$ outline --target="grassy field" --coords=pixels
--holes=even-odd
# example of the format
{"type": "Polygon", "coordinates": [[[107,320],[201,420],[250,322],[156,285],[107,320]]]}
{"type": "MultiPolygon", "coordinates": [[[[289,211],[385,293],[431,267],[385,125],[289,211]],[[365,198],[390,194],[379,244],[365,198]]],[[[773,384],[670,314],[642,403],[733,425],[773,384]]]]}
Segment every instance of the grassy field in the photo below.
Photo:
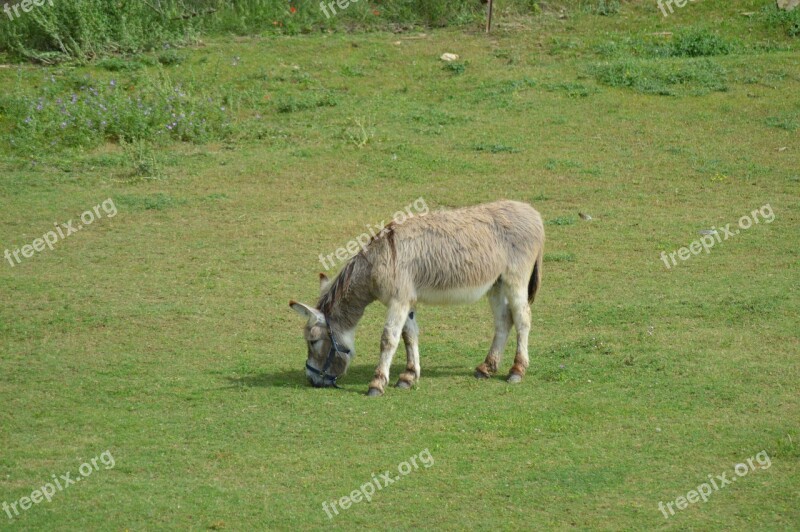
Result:
{"type": "MultiPolygon", "coordinates": [[[[37,489],[107,451],[114,465],[101,461],[90,476],[10,518],[0,509],[1,530],[228,530],[322,528],[796,530],[800,524],[799,264],[800,229],[800,42],[765,16],[766,1],[694,2],[664,18],[653,2],[626,2],[610,17],[585,9],[547,9],[536,17],[517,18],[499,9],[495,30],[488,36],[473,26],[419,31],[206,37],[194,46],[105,59],[86,65],[0,67],[0,251],[20,249],[70,219],[85,226],[42,251],[0,264],[0,503],[17,503],[37,489]],[[422,196],[432,210],[508,198],[531,202],[547,221],[544,281],[533,309],[529,373],[520,385],[473,379],[473,368],[485,357],[494,327],[488,305],[419,308],[422,379],[413,390],[390,389],[378,400],[364,396],[377,361],[384,308],[375,303],[359,326],[357,357],[340,390],[310,388],[305,380],[302,321],[287,305],[289,299],[315,302],[319,259],[422,196]],[[330,519],[323,507],[426,450],[431,461],[330,519]],[[666,519],[659,507],[724,474],[738,479],[666,519]],[[661,258],[728,224],[739,233],[667,268],[661,258]],[[748,473],[738,478],[733,467],[764,452],[748,473]],[[745,230],[738,222],[758,208],[760,221],[745,230]],[[461,56],[451,64],[438,59],[445,51],[461,56]]],[[[406,362],[402,347],[392,368],[392,383],[406,362]]]]}

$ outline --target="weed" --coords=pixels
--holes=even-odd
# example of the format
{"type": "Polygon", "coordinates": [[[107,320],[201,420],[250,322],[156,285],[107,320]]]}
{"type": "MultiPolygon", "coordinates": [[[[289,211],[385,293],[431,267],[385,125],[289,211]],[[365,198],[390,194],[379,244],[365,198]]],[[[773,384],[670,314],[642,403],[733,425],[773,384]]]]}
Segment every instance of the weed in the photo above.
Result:
{"type": "Polygon", "coordinates": [[[766,25],[772,27],[780,27],[789,37],[796,37],[800,36],[800,9],[795,8],[793,11],[786,11],[778,8],[773,1],[770,4],[763,7],[759,14],[760,20],[766,25]]]}
{"type": "Polygon", "coordinates": [[[553,83],[544,85],[545,89],[551,92],[562,92],[572,98],[583,97],[587,97],[592,94],[597,92],[597,89],[593,87],[589,87],[577,82],[565,82],[563,83],[553,83]]]}
{"type": "Polygon", "coordinates": [[[441,110],[435,108],[425,109],[425,112],[417,112],[411,115],[410,117],[413,122],[422,124],[428,126],[441,126],[466,123],[470,120],[468,117],[453,115],[441,110]]]}
{"type": "Polygon", "coordinates": [[[732,54],[736,50],[744,47],[739,40],[724,38],[704,28],[689,27],[672,36],[656,34],[630,35],[615,35],[609,40],[595,45],[591,48],[595,53],[603,57],[637,58],[699,57],[706,57],[732,54]]]}
{"type": "Polygon", "coordinates": [[[766,118],[765,122],[768,127],[782,129],[786,131],[793,132],[800,129],[800,115],[794,114],[793,115],[773,116],[766,118]]]}
{"type": "Polygon", "coordinates": [[[557,252],[553,253],[544,253],[544,262],[575,262],[575,256],[573,253],[561,252],[557,252]]]}
{"type": "Polygon", "coordinates": [[[117,57],[111,57],[100,60],[97,64],[98,67],[111,72],[132,71],[138,70],[144,67],[143,63],[137,60],[128,60],[117,57]]]}
{"type": "Polygon", "coordinates": [[[513,147],[502,144],[490,144],[480,143],[473,146],[473,150],[481,152],[498,153],[517,153],[519,150],[513,147]]]}
{"type": "Polygon", "coordinates": [[[444,64],[443,69],[444,70],[455,75],[459,75],[463,74],[466,70],[467,62],[454,61],[452,62],[448,62],[444,64]]]}
{"type": "Polygon", "coordinates": [[[170,49],[163,52],[158,55],[157,59],[159,63],[165,66],[172,66],[181,64],[185,60],[184,56],[180,54],[176,49],[170,49]]]}
{"type": "Polygon", "coordinates": [[[9,138],[10,144],[21,151],[34,151],[42,148],[91,147],[106,141],[134,140],[147,138],[152,140],[165,139],[194,142],[225,138],[229,131],[226,107],[220,103],[221,97],[192,92],[191,87],[174,82],[164,74],[154,77],[142,78],[140,87],[112,80],[105,82],[91,78],[58,80],[53,76],[48,76],[38,94],[31,95],[22,90],[6,99],[7,112],[15,119],[16,125],[9,138]]]}
{"type": "Polygon", "coordinates": [[[620,0],[582,0],[582,6],[584,10],[590,13],[603,16],[615,15],[619,13],[620,7],[620,0]]]}
{"type": "Polygon", "coordinates": [[[299,95],[289,95],[279,98],[276,102],[276,108],[279,113],[289,113],[302,111],[322,107],[334,107],[338,103],[335,97],[331,92],[323,91],[323,92],[310,94],[306,93],[299,95]]]}
{"type": "Polygon", "coordinates": [[[351,124],[344,132],[345,137],[357,147],[362,148],[366,146],[375,135],[375,127],[374,118],[350,118],[349,120],[351,124]]]}
{"type": "Polygon", "coordinates": [[[678,33],[674,36],[669,48],[669,55],[675,57],[700,57],[724,55],[730,54],[734,48],[733,44],[717,35],[704,29],[690,29],[690,30],[678,33]]]}
{"type": "Polygon", "coordinates": [[[572,216],[561,216],[545,221],[545,225],[563,226],[572,225],[576,224],[576,218],[572,216]]]}
{"type": "Polygon", "coordinates": [[[341,68],[341,72],[343,76],[350,77],[365,77],[364,69],[356,66],[346,65],[341,68]]]}
{"type": "Polygon", "coordinates": [[[145,139],[135,139],[129,143],[120,138],[120,143],[127,159],[133,170],[133,174],[138,177],[157,179],[163,177],[162,168],[157,155],[150,144],[145,139]]]}
{"type": "Polygon", "coordinates": [[[186,201],[181,199],[176,199],[167,194],[161,193],[157,193],[144,196],[132,194],[120,194],[115,197],[115,201],[120,207],[124,207],[136,211],[156,210],[159,211],[175,207],[186,203],[186,201]]]}

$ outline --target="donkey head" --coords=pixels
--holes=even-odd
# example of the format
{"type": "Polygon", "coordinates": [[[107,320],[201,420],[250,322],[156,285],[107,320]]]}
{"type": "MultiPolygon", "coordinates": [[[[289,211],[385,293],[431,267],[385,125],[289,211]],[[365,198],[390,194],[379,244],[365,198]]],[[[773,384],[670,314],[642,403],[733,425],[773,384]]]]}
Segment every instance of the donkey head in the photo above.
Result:
{"type": "MultiPolygon", "coordinates": [[[[338,331],[334,331],[329,321],[319,309],[292,300],[289,304],[292,308],[307,320],[304,330],[304,338],[307,344],[308,356],[306,363],[306,374],[311,384],[316,387],[325,387],[336,386],[336,379],[345,373],[352,357],[352,340],[347,334],[346,343],[338,331]]],[[[325,276],[320,274],[321,289],[324,291],[329,281],[325,276]]]]}

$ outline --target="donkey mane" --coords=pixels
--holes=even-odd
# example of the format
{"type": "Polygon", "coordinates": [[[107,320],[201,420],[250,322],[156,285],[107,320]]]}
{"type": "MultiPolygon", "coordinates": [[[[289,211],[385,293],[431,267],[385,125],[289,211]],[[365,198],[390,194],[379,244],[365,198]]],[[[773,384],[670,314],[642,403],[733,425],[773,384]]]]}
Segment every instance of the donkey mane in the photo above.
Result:
{"type": "Polygon", "coordinates": [[[328,289],[321,296],[317,303],[317,307],[325,316],[330,316],[333,310],[347,294],[350,287],[350,283],[357,265],[361,258],[368,262],[365,251],[376,242],[385,239],[389,246],[391,252],[392,260],[396,263],[395,222],[393,221],[388,224],[376,235],[372,237],[364,249],[363,249],[349,260],[333,281],[328,289]]]}
{"type": "Polygon", "coordinates": [[[356,264],[357,259],[361,252],[350,259],[331,284],[328,290],[322,294],[317,304],[317,308],[328,317],[335,306],[342,298],[349,288],[352,277],[356,264]]]}

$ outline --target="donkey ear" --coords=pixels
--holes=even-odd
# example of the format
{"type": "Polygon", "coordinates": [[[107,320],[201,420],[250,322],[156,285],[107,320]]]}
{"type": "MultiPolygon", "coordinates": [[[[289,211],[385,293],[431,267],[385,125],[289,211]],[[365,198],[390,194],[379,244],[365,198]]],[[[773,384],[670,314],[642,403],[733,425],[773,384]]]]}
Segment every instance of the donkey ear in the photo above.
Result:
{"type": "Polygon", "coordinates": [[[329,286],[330,286],[331,282],[327,275],[324,273],[319,273],[320,289],[321,294],[325,292],[329,286]]]}
{"type": "Polygon", "coordinates": [[[325,321],[324,316],[319,310],[308,305],[291,300],[290,300],[289,304],[291,308],[307,319],[308,319],[309,323],[322,323],[325,321]]]}

